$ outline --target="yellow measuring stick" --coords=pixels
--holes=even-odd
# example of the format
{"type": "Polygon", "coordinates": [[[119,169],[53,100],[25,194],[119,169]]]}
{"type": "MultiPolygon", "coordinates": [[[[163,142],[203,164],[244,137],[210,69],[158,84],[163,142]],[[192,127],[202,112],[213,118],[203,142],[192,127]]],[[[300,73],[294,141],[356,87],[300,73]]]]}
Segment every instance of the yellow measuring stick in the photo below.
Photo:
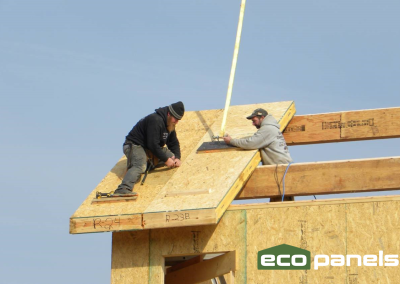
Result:
{"type": "Polygon", "coordinates": [[[235,73],[240,43],[242,27],[246,0],[242,0],[240,10],[239,20],[237,30],[237,32],[235,44],[233,57],[228,87],[226,100],[224,112],[223,119],[221,126],[221,130],[219,136],[219,137],[223,137],[225,133],[226,118],[227,118],[228,111],[230,104],[235,73]]]}

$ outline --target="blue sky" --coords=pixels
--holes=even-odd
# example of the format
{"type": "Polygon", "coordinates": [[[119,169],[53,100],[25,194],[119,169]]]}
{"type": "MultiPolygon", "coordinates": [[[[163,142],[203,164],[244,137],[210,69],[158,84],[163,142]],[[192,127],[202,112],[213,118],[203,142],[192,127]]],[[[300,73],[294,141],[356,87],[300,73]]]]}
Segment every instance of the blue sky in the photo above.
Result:
{"type": "MultiPolygon", "coordinates": [[[[111,234],[68,235],[69,218],[82,202],[122,155],[121,146],[125,136],[138,119],[158,108],[182,99],[187,110],[220,109],[224,106],[239,13],[240,1],[160,1],[46,1],[0,0],[0,110],[1,164],[0,179],[2,191],[0,223],[3,243],[0,269],[3,283],[109,283],[111,259],[111,234]]],[[[240,50],[231,105],[295,100],[298,115],[400,106],[400,2],[387,0],[375,1],[356,0],[352,1],[336,0],[273,1],[247,0],[240,50]]],[[[295,162],[400,156],[399,139],[290,147],[295,162]]]]}

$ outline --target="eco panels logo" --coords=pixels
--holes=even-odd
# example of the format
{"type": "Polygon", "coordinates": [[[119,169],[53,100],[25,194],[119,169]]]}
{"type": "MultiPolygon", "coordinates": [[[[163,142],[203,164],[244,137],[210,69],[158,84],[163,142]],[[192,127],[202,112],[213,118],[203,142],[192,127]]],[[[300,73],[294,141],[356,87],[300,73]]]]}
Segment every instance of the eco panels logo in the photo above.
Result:
{"type": "Polygon", "coordinates": [[[258,270],[310,270],[311,260],[310,252],[309,251],[285,244],[275,246],[258,252],[258,258],[257,262],[258,270]]]}
{"type": "MultiPolygon", "coordinates": [[[[310,270],[311,262],[311,255],[309,251],[285,244],[276,246],[258,252],[258,258],[257,262],[258,270],[310,270]]],[[[363,256],[356,254],[343,255],[335,254],[330,256],[322,254],[318,254],[314,256],[314,270],[318,270],[322,266],[328,266],[329,264],[334,267],[337,266],[351,266],[351,259],[353,259],[353,265],[362,266],[399,266],[398,254],[394,255],[390,254],[384,255],[383,251],[379,251],[379,255],[369,254],[363,256]]]]}

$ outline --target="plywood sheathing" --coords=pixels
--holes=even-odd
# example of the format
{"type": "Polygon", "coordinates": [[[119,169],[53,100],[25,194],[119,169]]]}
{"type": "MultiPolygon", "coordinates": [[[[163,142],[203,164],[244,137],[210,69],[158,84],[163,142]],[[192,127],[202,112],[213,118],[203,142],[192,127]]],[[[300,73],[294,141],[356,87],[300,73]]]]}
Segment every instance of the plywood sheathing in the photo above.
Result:
{"type": "MultiPolygon", "coordinates": [[[[399,215],[400,201],[395,202],[375,202],[354,204],[351,206],[346,205],[347,223],[347,254],[372,255],[378,255],[380,250],[385,254],[398,255],[400,250],[400,220],[399,215]]],[[[400,283],[399,266],[391,267],[387,266],[379,267],[367,267],[363,266],[359,267],[353,264],[348,269],[348,283],[400,283]]]]}
{"type": "Polygon", "coordinates": [[[312,270],[257,270],[257,255],[258,251],[278,245],[283,244],[287,244],[311,251],[311,259],[316,254],[346,254],[345,213],[345,205],[329,205],[327,206],[319,206],[285,207],[270,209],[261,209],[247,210],[248,222],[248,236],[247,265],[254,269],[248,269],[247,283],[293,283],[295,278],[297,283],[330,283],[331,279],[333,283],[344,282],[346,275],[346,267],[337,267],[337,269],[322,273],[312,270]]]}
{"type": "Polygon", "coordinates": [[[149,279],[149,231],[134,231],[118,234],[113,234],[112,239],[112,247],[111,270],[112,272],[111,283],[114,284],[148,283],[149,279]]]}
{"type": "MultiPolygon", "coordinates": [[[[207,253],[214,253],[232,251],[236,251],[240,271],[235,272],[235,279],[236,283],[245,283],[246,275],[246,220],[245,211],[241,210],[227,213],[218,225],[198,226],[178,228],[171,228],[147,230],[150,235],[150,241],[148,247],[146,242],[141,243],[137,242],[132,242],[125,244],[129,247],[141,246],[146,247],[148,252],[141,254],[119,254],[119,262],[124,264],[117,267],[112,264],[113,268],[111,272],[112,283],[118,283],[117,280],[127,278],[133,283],[155,283],[159,284],[163,283],[165,274],[164,257],[168,257],[186,255],[197,255],[207,253]],[[134,270],[129,269],[130,258],[142,259],[144,265],[148,260],[147,271],[149,276],[141,278],[141,274],[136,275],[134,270]],[[227,238],[226,234],[233,236],[227,238]],[[150,257],[147,256],[150,251],[150,257]]],[[[121,232],[112,234],[117,235],[125,236],[131,232],[121,232]]],[[[123,241],[127,237],[117,237],[123,241]]],[[[113,263],[118,261],[113,256],[113,263]]],[[[117,246],[124,246],[119,244],[117,246]]]]}
{"type": "MultiPolygon", "coordinates": [[[[196,147],[159,193],[143,214],[144,226],[148,228],[181,226],[216,223],[259,163],[261,159],[258,150],[241,150],[225,152],[204,153],[198,154],[196,150],[203,143],[211,140],[209,135],[205,135],[198,143],[196,147]],[[180,212],[184,211],[181,216],[177,215],[174,223],[167,213],[176,211],[180,212]],[[208,192],[204,194],[188,195],[188,193],[208,192]],[[207,215],[202,217],[204,209],[207,215]],[[215,211],[215,216],[210,209],[215,211]]],[[[226,130],[233,138],[245,137],[253,134],[256,130],[246,118],[253,110],[260,107],[265,109],[280,122],[282,131],[295,113],[294,102],[284,102],[250,105],[234,106],[230,107],[227,121],[226,130]]],[[[212,133],[218,133],[221,126],[222,114],[211,127],[212,133]]]]}
{"type": "MultiPolygon", "coordinates": [[[[139,213],[143,212],[159,191],[176,171],[176,169],[170,170],[163,168],[157,169],[149,173],[144,185],[136,184],[134,190],[139,193],[139,197],[136,201],[123,203],[97,204],[92,205],[91,202],[95,195],[96,191],[105,192],[109,192],[116,189],[121,182],[126,171],[126,158],[124,155],[117,163],[106,176],[97,186],[72,216],[72,218],[78,218],[94,216],[102,216],[139,213]]],[[[183,162],[196,145],[201,138],[206,134],[210,127],[221,114],[223,110],[208,110],[204,111],[190,111],[186,112],[184,117],[178,124],[176,128],[181,147],[182,158],[183,162]]]]}
{"type": "MultiPolygon", "coordinates": [[[[274,204],[242,205],[231,206],[225,214],[218,225],[196,226],[191,227],[158,229],[147,231],[150,235],[150,242],[125,241],[125,237],[115,238],[113,245],[117,245],[120,252],[127,245],[126,253],[119,253],[118,258],[113,256],[112,281],[125,278],[135,283],[162,283],[164,272],[164,257],[182,255],[196,255],[206,253],[237,250],[240,261],[236,272],[235,283],[395,283],[399,283],[398,267],[358,267],[352,263],[352,267],[321,267],[317,270],[283,271],[261,271],[257,269],[257,251],[285,243],[311,251],[311,259],[317,254],[358,254],[362,256],[366,254],[378,254],[380,249],[386,254],[397,254],[400,249],[400,223],[398,213],[400,202],[400,196],[366,198],[289,202],[274,204]],[[137,267],[147,269],[148,278],[141,272],[137,274],[135,269],[129,269],[132,258],[140,259],[143,265],[137,267]],[[138,247],[148,246],[142,252],[138,254],[138,247]],[[113,263],[118,261],[123,264],[117,267],[113,263]]],[[[130,232],[113,233],[113,236],[129,236],[130,232]]]]}

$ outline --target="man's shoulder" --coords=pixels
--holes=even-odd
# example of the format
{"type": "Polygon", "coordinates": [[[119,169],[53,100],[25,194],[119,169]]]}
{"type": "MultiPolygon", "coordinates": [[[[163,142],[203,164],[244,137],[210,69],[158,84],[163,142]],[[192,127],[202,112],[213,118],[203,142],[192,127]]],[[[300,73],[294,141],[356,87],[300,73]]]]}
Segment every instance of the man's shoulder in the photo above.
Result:
{"type": "Polygon", "coordinates": [[[262,135],[268,135],[272,133],[275,133],[276,131],[280,131],[279,129],[279,125],[277,124],[263,124],[258,130],[257,132],[262,135]]]}
{"type": "Polygon", "coordinates": [[[163,122],[163,121],[162,117],[158,114],[156,113],[151,113],[153,114],[149,114],[145,119],[149,123],[158,123],[163,122]]]}
{"type": "Polygon", "coordinates": [[[262,121],[261,128],[268,128],[272,127],[275,128],[279,128],[279,124],[278,122],[273,116],[269,115],[262,121]]]}

